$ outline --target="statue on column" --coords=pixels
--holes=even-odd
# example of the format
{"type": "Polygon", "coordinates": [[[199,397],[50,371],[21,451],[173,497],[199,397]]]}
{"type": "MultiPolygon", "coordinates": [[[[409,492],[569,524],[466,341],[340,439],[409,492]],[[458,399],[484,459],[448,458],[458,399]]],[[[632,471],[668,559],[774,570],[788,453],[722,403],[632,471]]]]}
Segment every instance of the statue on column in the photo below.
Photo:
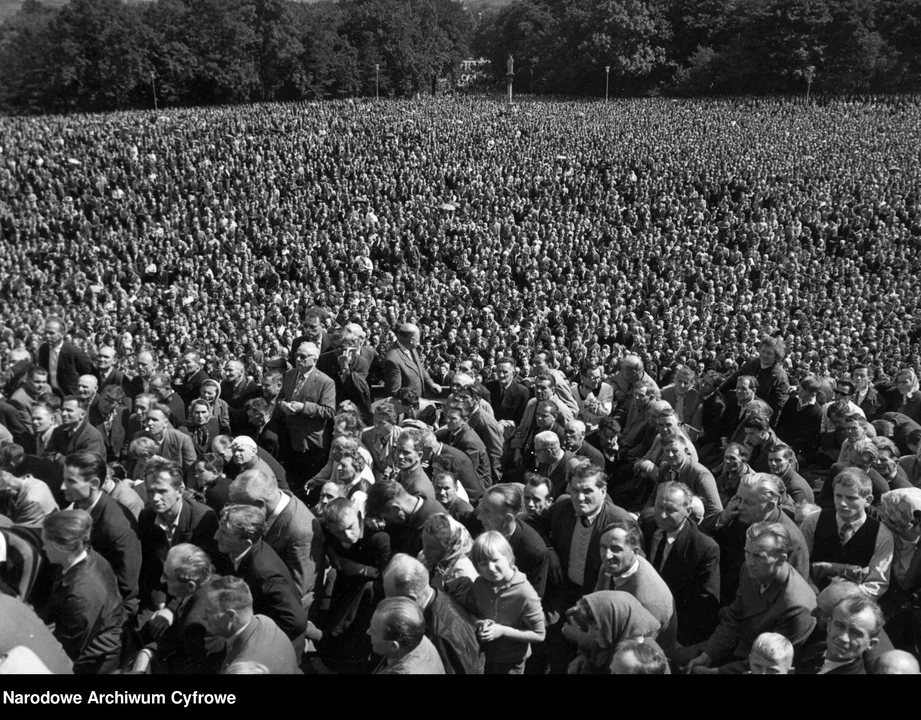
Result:
{"type": "Polygon", "coordinates": [[[512,54],[509,54],[507,64],[507,72],[510,76],[514,74],[514,60],[512,54]]]}

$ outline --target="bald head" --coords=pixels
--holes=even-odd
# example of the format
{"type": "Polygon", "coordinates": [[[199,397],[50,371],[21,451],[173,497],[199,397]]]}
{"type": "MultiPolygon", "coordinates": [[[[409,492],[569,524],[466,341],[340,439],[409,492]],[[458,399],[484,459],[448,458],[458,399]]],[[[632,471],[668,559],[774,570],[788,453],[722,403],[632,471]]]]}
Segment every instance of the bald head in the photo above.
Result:
{"type": "Polygon", "coordinates": [[[417,559],[402,553],[397,553],[393,558],[385,570],[383,577],[383,585],[386,597],[405,597],[415,601],[424,608],[431,593],[429,573],[423,564],[417,559]]]}
{"type": "Polygon", "coordinates": [[[876,662],[874,670],[874,674],[912,674],[916,675],[921,674],[921,669],[918,661],[914,656],[907,652],[900,650],[893,650],[882,654],[876,662]]]}

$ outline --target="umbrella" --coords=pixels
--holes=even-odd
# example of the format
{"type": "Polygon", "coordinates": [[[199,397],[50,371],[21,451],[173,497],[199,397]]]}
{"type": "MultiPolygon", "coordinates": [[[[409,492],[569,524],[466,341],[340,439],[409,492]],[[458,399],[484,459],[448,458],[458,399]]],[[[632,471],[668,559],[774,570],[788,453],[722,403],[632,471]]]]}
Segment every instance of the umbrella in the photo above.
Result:
{"type": "Polygon", "coordinates": [[[454,204],[445,202],[447,203],[445,203],[441,204],[440,209],[448,211],[452,211],[456,210],[456,206],[454,204]]]}

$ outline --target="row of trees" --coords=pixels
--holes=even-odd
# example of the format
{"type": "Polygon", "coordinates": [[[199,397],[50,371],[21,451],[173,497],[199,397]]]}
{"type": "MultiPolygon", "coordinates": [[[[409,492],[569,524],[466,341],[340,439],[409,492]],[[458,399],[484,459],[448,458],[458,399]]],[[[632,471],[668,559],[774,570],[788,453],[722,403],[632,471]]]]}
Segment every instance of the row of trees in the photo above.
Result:
{"type": "Polygon", "coordinates": [[[659,91],[689,94],[803,92],[812,84],[827,93],[910,91],[921,89],[921,0],[517,0],[480,23],[475,48],[490,60],[494,75],[504,74],[507,53],[516,55],[517,86],[527,92],[532,76],[534,92],[604,94],[605,66],[610,66],[611,93],[644,93],[659,91]]]}
{"type": "Polygon", "coordinates": [[[468,54],[474,19],[455,0],[349,0],[337,3],[326,0],[312,4],[282,0],[164,0],[132,5],[118,0],[74,0],[60,8],[48,8],[36,0],[26,0],[19,13],[0,27],[0,106],[16,110],[100,110],[152,105],[154,86],[160,105],[226,103],[266,100],[318,99],[374,94],[378,82],[381,94],[408,95],[430,88],[437,77],[450,76],[468,54]]]}
{"type": "Polygon", "coordinates": [[[116,0],[72,0],[61,8],[50,8],[35,0],[26,0],[19,13],[0,26],[0,108],[16,111],[97,110],[151,106],[154,86],[160,103],[170,105],[343,97],[375,94],[405,96],[433,88],[438,78],[454,79],[462,59],[475,55],[490,60],[488,85],[502,85],[508,53],[515,55],[517,92],[604,95],[605,66],[609,66],[612,95],[666,92],[689,94],[803,92],[811,85],[824,92],[917,91],[921,87],[921,0],[517,0],[500,9],[468,7],[454,0],[322,0],[314,4],[284,0],[156,0],[135,5],[116,0]]]}

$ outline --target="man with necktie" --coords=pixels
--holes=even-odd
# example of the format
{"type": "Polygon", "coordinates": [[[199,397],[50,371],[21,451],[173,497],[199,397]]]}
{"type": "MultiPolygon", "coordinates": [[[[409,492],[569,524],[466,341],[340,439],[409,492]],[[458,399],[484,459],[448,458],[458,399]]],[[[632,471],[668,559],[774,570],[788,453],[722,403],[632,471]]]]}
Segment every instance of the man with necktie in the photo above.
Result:
{"type": "Polygon", "coordinates": [[[388,396],[395,396],[402,387],[408,387],[417,392],[421,398],[430,398],[441,393],[442,388],[434,382],[422,365],[418,349],[420,334],[418,327],[407,322],[397,330],[397,346],[386,353],[383,365],[385,391],[388,396]]]}

